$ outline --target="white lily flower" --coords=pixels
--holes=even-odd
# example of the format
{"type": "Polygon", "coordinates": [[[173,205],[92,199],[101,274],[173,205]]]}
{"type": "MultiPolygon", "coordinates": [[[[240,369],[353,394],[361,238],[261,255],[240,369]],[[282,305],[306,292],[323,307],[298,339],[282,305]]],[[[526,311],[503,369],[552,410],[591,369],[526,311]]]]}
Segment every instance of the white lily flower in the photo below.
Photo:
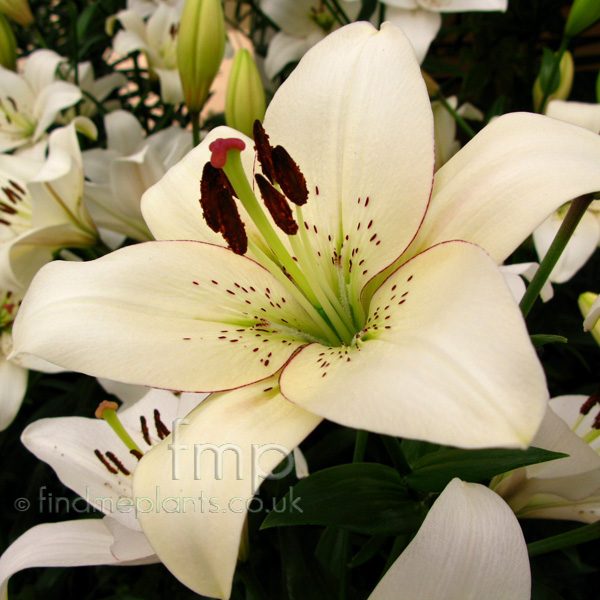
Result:
{"type": "Polygon", "coordinates": [[[371,600],[465,600],[529,600],[531,595],[531,577],[526,545],[519,523],[506,503],[484,486],[453,479],[433,505],[414,539],[390,568],[368,599],[371,600]]]}
{"type": "Polygon", "coordinates": [[[385,18],[401,27],[413,45],[418,61],[422,63],[432,42],[441,28],[442,20],[441,13],[447,13],[481,11],[507,11],[508,0],[381,0],[383,4],[387,5],[386,9],[385,18]]]}
{"type": "MultiPolygon", "coordinates": [[[[340,27],[338,23],[320,0],[261,0],[260,7],[262,12],[281,29],[270,40],[264,64],[265,72],[268,78],[272,79],[288,64],[300,60],[307,51],[332,31],[340,27]]],[[[352,21],[356,18],[360,10],[360,5],[350,0],[341,0],[340,5],[352,21]]]]}
{"type": "Polygon", "coordinates": [[[580,295],[578,302],[581,311],[584,318],[583,327],[586,332],[591,331],[597,341],[600,343],[600,297],[596,294],[592,292],[587,292],[580,295]]]}
{"type": "Polygon", "coordinates": [[[143,18],[151,16],[157,11],[162,4],[166,4],[171,6],[177,10],[179,15],[181,15],[183,11],[183,7],[185,3],[185,0],[127,0],[127,8],[135,11],[143,18]]]}
{"type": "MultiPolygon", "coordinates": [[[[437,171],[459,150],[461,146],[460,142],[456,138],[456,122],[453,116],[439,100],[432,102],[432,108],[434,120],[435,139],[436,161],[435,167],[437,171]]],[[[469,103],[465,103],[458,107],[458,101],[455,95],[446,99],[449,104],[461,117],[472,120],[482,121],[484,117],[483,113],[469,103]]]]}
{"type": "MultiPolygon", "coordinates": [[[[502,265],[500,269],[504,276],[506,282],[516,302],[520,302],[525,293],[526,289],[524,279],[530,282],[535,275],[539,267],[538,263],[531,262],[527,263],[520,263],[508,265],[502,265]]],[[[554,292],[551,283],[547,280],[543,285],[540,295],[543,302],[546,302],[553,298],[554,292]]]]}
{"type": "Polygon", "coordinates": [[[94,149],[83,152],[83,165],[87,180],[84,189],[85,201],[94,222],[99,226],[139,241],[146,241],[153,238],[143,219],[140,204],[143,193],[163,177],[167,170],[181,159],[193,146],[191,133],[174,125],[145,138],[141,125],[133,115],[124,111],[116,111],[107,115],[104,120],[107,137],[107,150],[94,149]]]}
{"type": "Polygon", "coordinates": [[[567,519],[591,523],[600,518],[600,439],[598,415],[593,409],[599,398],[575,395],[552,398],[542,424],[532,443],[533,446],[570,455],[565,458],[526,467],[495,477],[490,486],[497,493],[503,497],[519,518],[567,519]]]}
{"type": "MultiPolygon", "coordinates": [[[[104,519],[91,519],[39,525],[26,532],[7,549],[0,559],[0,592],[4,596],[9,577],[17,571],[32,567],[62,566],[147,564],[159,561],[137,522],[132,490],[132,474],[139,463],[108,423],[100,419],[76,417],[42,419],[28,426],[22,434],[22,441],[30,451],[53,468],[60,480],[95,508],[105,513],[104,519]]],[[[134,405],[119,412],[119,419],[129,436],[145,451],[165,436],[164,427],[182,417],[203,398],[196,395],[183,395],[180,399],[167,391],[151,390],[134,405]]]]}
{"type": "MultiPolygon", "coordinates": [[[[563,283],[571,279],[585,264],[600,244],[600,201],[596,200],[592,202],[575,231],[549,278],[553,283],[563,283]]],[[[600,104],[591,104],[559,100],[552,100],[546,110],[547,116],[585,128],[596,133],[600,133],[600,104]]],[[[555,212],[538,228],[533,233],[534,244],[540,260],[545,256],[565,217],[569,207],[568,203],[555,212]]]]}
{"type": "MultiPolygon", "coordinates": [[[[158,240],[121,249],[96,261],[47,265],[33,282],[14,327],[15,354],[34,354],[70,368],[131,383],[188,391],[234,390],[215,395],[191,414],[179,441],[239,445],[247,461],[253,445],[276,442],[281,448],[295,448],[323,417],[353,428],[465,447],[527,447],[542,420],[548,396],[542,371],[515,302],[497,268],[548,214],[572,197],[600,188],[600,139],[589,132],[539,115],[515,114],[496,119],[434,174],[433,121],[428,95],[410,44],[398,28],[386,23],[380,33],[364,22],[337,30],[307,54],[272,100],[263,123],[273,142],[287,149],[299,167],[281,166],[274,179],[303,173],[307,184],[286,185],[286,194],[309,198],[294,217],[304,223],[296,239],[268,230],[269,217],[254,210],[260,230],[243,209],[241,218],[250,238],[247,256],[238,255],[203,221],[198,202],[199,177],[207,190],[231,201],[224,187],[211,188],[210,143],[228,136],[246,144],[241,156],[248,178],[260,170],[250,140],[225,127],[214,131],[144,195],[142,209],[149,228],[158,240]]],[[[203,595],[228,596],[245,514],[140,514],[142,527],[162,561],[183,582],[203,595]]],[[[136,470],[135,496],[150,496],[158,485],[168,495],[198,496],[199,491],[224,499],[252,497],[259,483],[233,477],[174,480],[167,476],[172,454],[163,442],[146,455],[136,470]]],[[[251,206],[251,184],[233,168],[237,193],[251,206]]],[[[230,239],[236,246],[244,230],[239,221],[230,239]]],[[[193,468],[193,452],[182,452],[187,470],[193,468]]],[[[268,153],[264,141],[259,143],[263,159],[268,153]]]]}
{"type": "Polygon", "coordinates": [[[183,102],[183,92],[177,66],[176,44],[177,40],[177,32],[181,16],[176,8],[164,2],[160,2],[158,7],[146,23],[137,11],[131,10],[120,11],[116,16],[125,29],[118,32],[113,41],[113,47],[116,53],[126,55],[135,51],[143,52],[146,57],[151,78],[157,76],[160,81],[161,97],[164,102],[176,104],[183,102]]]}
{"type": "MultiPolygon", "coordinates": [[[[78,64],[78,82],[77,86],[82,90],[82,101],[78,108],[78,114],[87,117],[92,117],[98,113],[98,104],[103,104],[105,110],[109,111],[118,109],[121,105],[117,100],[104,103],[105,99],[116,89],[124,87],[127,83],[127,78],[121,73],[111,73],[96,79],[92,63],[88,61],[78,64]]],[[[75,84],[74,80],[73,71],[63,64],[59,67],[64,74],[71,83],[75,84]]],[[[60,121],[66,123],[74,119],[76,114],[74,109],[69,109],[66,113],[65,118],[60,121]]]]}
{"type": "Polygon", "coordinates": [[[16,291],[24,291],[39,268],[51,260],[54,252],[64,247],[83,247],[95,245],[98,235],[83,203],[83,171],[79,146],[75,131],[75,123],[51,133],[49,140],[49,156],[43,163],[20,156],[0,155],[0,210],[2,214],[0,221],[0,287],[16,291]]]}
{"type": "Polygon", "coordinates": [[[81,91],[75,85],[62,81],[57,81],[55,77],[57,68],[64,59],[51,50],[37,50],[28,57],[21,75],[0,66],[0,152],[5,152],[40,140],[50,125],[56,121],[60,111],[77,103],[82,97],[81,91]]]}

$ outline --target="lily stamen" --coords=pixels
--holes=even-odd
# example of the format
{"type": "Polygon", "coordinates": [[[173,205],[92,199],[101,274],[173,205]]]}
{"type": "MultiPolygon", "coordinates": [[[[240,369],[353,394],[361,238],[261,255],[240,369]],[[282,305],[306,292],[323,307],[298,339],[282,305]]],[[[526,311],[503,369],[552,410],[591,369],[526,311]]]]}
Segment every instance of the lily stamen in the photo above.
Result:
{"type": "Polygon", "coordinates": [[[118,417],[116,411],[119,405],[115,402],[104,400],[100,404],[96,410],[95,413],[96,418],[104,419],[107,422],[130,451],[135,451],[138,453],[143,454],[140,449],[125,429],[118,417]]]}

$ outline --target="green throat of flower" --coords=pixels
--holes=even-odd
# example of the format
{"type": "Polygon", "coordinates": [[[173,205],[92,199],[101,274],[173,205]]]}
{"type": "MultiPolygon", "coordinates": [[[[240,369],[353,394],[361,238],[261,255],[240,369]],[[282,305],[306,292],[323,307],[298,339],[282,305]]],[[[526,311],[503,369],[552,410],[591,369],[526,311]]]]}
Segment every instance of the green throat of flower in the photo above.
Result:
{"type": "Polygon", "coordinates": [[[202,176],[200,201],[207,224],[214,231],[222,234],[228,245],[235,253],[243,255],[250,249],[253,255],[302,305],[322,334],[321,342],[329,346],[352,345],[365,322],[364,310],[360,300],[350,300],[344,292],[344,286],[333,289],[317,263],[307,235],[307,225],[304,220],[302,206],[307,203],[309,195],[304,175],[286,150],[281,146],[272,147],[260,122],[256,120],[254,128],[255,149],[263,174],[255,174],[255,180],[264,203],[274,223],[287,237],[292,254],[285,245],[260,204],[242,166],[241,151],[245,149],[245,143],[237,138],[217,139],[209,147],[212,153],[211,161],[205,165],[202,176]],[[265,250],[248,237],[236,204],[237,197],[258,230],[266,245],[265,250]]]}

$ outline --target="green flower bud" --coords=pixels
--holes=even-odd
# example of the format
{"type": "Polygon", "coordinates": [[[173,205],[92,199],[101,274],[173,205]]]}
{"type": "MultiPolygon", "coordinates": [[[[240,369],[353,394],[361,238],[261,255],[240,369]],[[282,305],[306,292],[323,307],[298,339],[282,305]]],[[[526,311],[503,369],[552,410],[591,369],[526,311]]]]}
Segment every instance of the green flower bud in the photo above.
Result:
{"type": "Polygon", "coordinates": [[[16,70],[17,46],[16,40],[13,32],[7,18],[2,14],[0,12],[0,65],[7,69],[16,70]]]}
{"type": "Polygon", "coordinates": [[[178,67],[182,83],[185,103],[192,113],[200,112],[208,96],[211,85],[219,69],[224,54],[226,37],[224,16],[220,0],[186,0],[178,33],[177,50],[178,67]]]}
{"type": "Polygon", "coordinates": [[[34,23],[34,18],[32,14],[27,0],[0,0],[0,13],[3,13],[21,25],[28,26],[34,23]]]}
{"type": "MultiPolygon", "coordinates": [[[[572,88],[574,73],[574,63],[572,55],[567,49],[564,53],[559,66],[559,76],[558,85],[547,98],[547,102],[557,99],[566,100],[569,96],[572,88]]],[[[542,79],[544,79],[542,71],[546,69],[546,79],[551,77],[552,64],[545,64],[543,62],[541,71],[534,83],[533,92],[534,107],[538,111],[543,98],[542,79]]],[[[549,51],[543,59],[548,63],[554,62],[554,55],[549,51]],[[551,60],[546,61],[547,55],[551,60]]],[[[550,81],[545,83],[550,86],[550,81]]]]}
{"type": "Polygon", "coordinates": [[[597,342],[600,344],[600,321],[593,322],[586,318],[592,307],[599,295],[591,292],[587,292],[580,295],[578,299],[578,304],[582,314],[585,319],[584,324],[584,328],[590,331],[597,342]]]}
{"type": "Polygon", "coordinates": [[[570,37],[577,35],[592,25],[600,18],[600,2],[597,0],[575,0],[570,11],[565,28],[565,36],[570,37]]]}
{"type": "Polygon", "coordinates": [[[225,116],[227,125],[234,128],[252,138],[254,120],[262,121],[266,110],[266,102],[264,88],[256,65],[249,51],[243,49],[238,51],[235,57],[230,74],[227,88],[225,116]]]}

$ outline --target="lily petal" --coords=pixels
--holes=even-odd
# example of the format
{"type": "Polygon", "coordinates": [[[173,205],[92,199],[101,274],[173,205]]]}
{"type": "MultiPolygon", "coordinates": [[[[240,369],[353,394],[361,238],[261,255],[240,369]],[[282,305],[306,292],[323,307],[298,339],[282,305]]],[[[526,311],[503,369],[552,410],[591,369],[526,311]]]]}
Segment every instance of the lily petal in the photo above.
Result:
{"type": "Polygon", "coordinates": [[[275,377],[263,382],[221,394],[212,395],[190,414],[170,436],[143,457],[134,475],[134,489],[140,523],[153,548],[167,568],[183,583],[199,594],[220,598],[229,598],[243,528],[250,502],[264,477],[316,427],[321,419],[286,401],[279,393],[275,377]],[[222,475],[216,470],[217,452],[224,451],[222,475]]]}
{"type": "Polygon", "coordinates": [[[506,503],[497,495],[484,486],[453,479],[433,505],[415,538],[392,566],[370,596],[368,600],[432,600],[478,600],[482,598],[489,600],[529,600],[531,592],[531,578],[525,541],[519,523],[506,503]]]}
{"type": "MultiPolygon", "coordinates": [[[[589,259],[600,243],[600,222],[595,214],[587,211],[583,216],[548,279],[555,283],[563,283],[571,279],[575,274],[589,259]]],[[[567,213],[563,210],[560,214],[555,212],[534,231],[533,237],[536,250],[541,261],[545,256],[557,233],[567,213]]]]}
{"type": "Polygon", "coordinates": [[[26,392],[28,377],[28,371],[20,366],[6,360],[5,356],[0,356],[0,431],[6,429],[13,421],[21,405],[26,392]]]}
{"type": "Polygon", "coordinates": [[[436,243],[453,239],[462,239],[479,244],[499,263],[503,262],[526,237],[554,211],[572,198],[600,190],[600,137],[584,129],[539,115],[523,113],[515,113],[500,117],[485,128],[436,173],[435,182],[431,203],[425,221],[411,250],[411,255],[436,243]]]}
{"type": "Polygon", "coordinates": [[[554,118],[583,127],[597,134],[600,133],[600,104],[594,104],[560,100],[552,100],[548,105],[546,112],[547,116],[554,118]]]}
{"type": "Polygon", "coordinates": [[[442,25],[442,16],[437,12],[432,12],[425,10],[407,10],[400,8],[388,7],[385,14],[387,20],[402,28],[412,45],[419,64],[424,60],[430,45],[437,35],[442,25]]]}
{"type": "Polygon", "coordinates": [[[408,262],[389,278],[372,299],[369,319],[354,348],[327,348],[314,344],[308,346],[295,356],[285,368],[281,378],[282,393],[291,401],[314,413],[344,425],[397,436],[427,440],[438,443],[469,448],[498,446],[525,447],[531,442],[545,411],[547,396],[544,374],[530,342],[519,311],[498,269],[481,249],[471,244],[455,242],[437,245],[408,262]]]}
{"type": "Polygon", "coordinates": [[[409,42],[398,28],[385,22],[379,32],[368,23],[358,22],[337,30],[306,54],[301,63],[280,88],[267,110],[264,125],[273,145],[281,144],[296,162],[306,178],[310,197],[303,210],[311,246],[316,254],[315,259],[326,273],[331,271],[334,254],[341,254],[341,265],[365,259],[364,268],[355,267],[351,272],[352,287],[360,290],[368,280],[398,258],[415,236],[428,205],[434,167],[433,120],[427,91],[409,42]],[[388,131],[399,131],[402,135],[390,136],[388,131]],[[308,88],[311,92],[309,102],[305,94],[308,88]]]}
{"type": "Polygon", "coordinates": [[[0,597],[7,599],[6,587],[10,576],[21,570],[34,567],[64,567],[117,564],[121,562],[110,551],[114,538],[101,519],[84,519],[73,521],[38,525],[30,529],[17,539],[4,553],[0,559],[0,597]]]}
{"type": "Polygon", "coordinates": [[[187,391],[208,391],[229,389],[268,377],[281,368],[297,348],[307,343],[307,339],[294,337],[296,331],[310,332],[314,329],[300,305],[272,275],[257,263],[223,248],[196,242],[150,242],[125,248],[92,262],[55,262],[40,271],[19,311],[19,322],[14,324],[13,335],[15,355],[23,352],[39,356],[57,365],[129,383],[187,391]],[[164,360],[165,356],[179,357],[176,364],[164,360]],[[81,331],[85,331],[85,350],[81,345],[81,331]],[[64,343],[55,344],[58,334],[64,343]],[[280,332],[272,333],[274,325],[280,332]],[[43,287],[43,294],[35,293],[43,287]]]}

